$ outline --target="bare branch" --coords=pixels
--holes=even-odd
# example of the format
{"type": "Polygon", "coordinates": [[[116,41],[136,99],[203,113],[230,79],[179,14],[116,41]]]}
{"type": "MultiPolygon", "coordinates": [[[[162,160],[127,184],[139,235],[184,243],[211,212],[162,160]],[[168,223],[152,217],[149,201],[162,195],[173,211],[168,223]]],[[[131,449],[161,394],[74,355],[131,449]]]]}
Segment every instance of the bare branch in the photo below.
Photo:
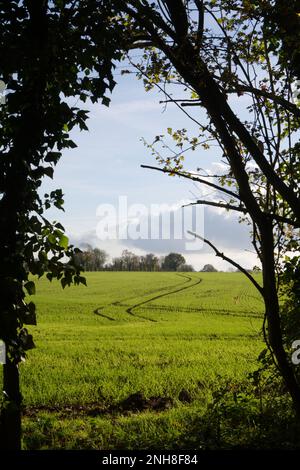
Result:
{"type": "MultiPolygon", "coordinates": [[[[201,128],[204,129],[204,126],[197,120],[186,111],[181,108],[179,104],[175,102],[175,104],[178,108],[182,110],[182,112],[194,122],[201,128]]],[[[131,61],[129,56],[128,59],[131,65],[137,69],[144,77],[148,78],[147,74],[143,71],[141,67],[137,66],[139,65],[131,61]]],[[[154,83],[154,86],[160,90],[166,96],[172,101],[171,95],[158,83],[154,83]]]]}
{"type": "Polygon", "coordinates": [[[281,97],[273,93],[271,93],[265,90],[255,88],[251,86],[237,85],[236,88],[232,88],[226,91],[226,93],[236,93],[238,94],[242,92],[251,93],[258,96],[264,97],[271,100],[280,105],[300,119],[300,109],[296,105],[281,97]]]}
{"type": "MultiPolygon", "coordinates": [[[[247,214],[248,210],[245,208],[241,206],[235,206],[230,204],[226,204],[219,202],[203,200],[198,200],[196,201],[183,206],[184,207],[200,204],[198,205],[208,205],[226,209],[227,210],[232,210],[240,212],[247,214]]],[[[274,214],[264,212],[263,214],[270,217],[278,222],[280,222],[291,225],[296,227],[300,227],[300,224],[296,222],[291,219],[274,214]]]]}
{"type": "MultiPolygon", "coordinates": [[[[300,109],[294,104],[280,96],[276,95],[275,93],[271,93],[265,90],[256,88],[252,86],[237,84],[235,88],[225,89],[226,93],[231,94],[236,94],[249,93],[269,99],[280,105],[288,111],[300,118],[300,109]]],[[[199,106],[202,100],[194,99],[187,99],[183,98],[183,99],[170,100],[162,101],[159,103],[176,102],[180,102],[182,107],[195,106],[199,106]]],[[[219,80],[219,78],[214,75],[215,80],[219,80]]]]}
{"type": "MultiPolygon", "coordinates": [[[[151,169],[162,172],[168,174],[173,174],[177,176],[192,180],[211,187],[217,190],[225,193],[239,200],[241,200],[239,195],[225,188],[219,186],[211,182],[190,174],[173,170],[169,170],[164,168],[160,168],[148,165],[143,165],[142,163],[141,168],[151,169]]],[[[268,213],[262,212],[263,215],[267,216],[276,221],[290,225],[294,227],[300,227],[300,222],[295,221],[295,220],[272,213],[268,213]]],[[[219,203],[208,201],[195,201],[197,202],[191,203],[191,205],[208,203],[206,204],[210,205],[225,208],[225,209],[238,211],[247,214],[248,210],[242,207],[225,204],[226,205],[220,205],[223,203],[219,203]]],[[[214,175],[217,177],[219,175],[214,175]]]]}
{"type": "Polygon", "coordinates": [[[204,200],[197,200],[197,201],[187,204],[182,207],[185,207],[195,205],[207,205],[216,207],[228,210],[232,210],[246,214],[248,213],[247,209],[241,206],[236,206],[219,202],[204,200]]]}
{"type": "Polygon", "coordinates": [[[219,186],[211,182],[190,174],[178,171],[170,170],[164,168],[160,168],[148,165],[143,165],[142,163],[141,167],[143,168],[150,169],[158,171],[169,174],[174,174],[181,177],[204,184],[222,192],[223,192],[239,200],[240,200],[240,196],[232,191],[229,190],[225,188],[219,186]]]}
{"type": "Polygon", "coordinates": [[[264,213],[273,219],[279,222],[287,224],[292,226],[296,228],[300,227],[300,221],[296,221],[287,217],[284,217],[276,214],[270,213],[264,213]]]}
{"type": "Polygon", "coordinates": [[[260,293],[263,297],[264,291],[264,290],[247,270],[241,266],[233,260],[222,253],[208,240],[193,232],[189,231],[187,233],[194,236],[210,246],[215,252],[217,257],[219,257],[228,262],[235,267],[245,275],[252,283],[260,293]]]}
{"type": "Polygon", "coordinates": [[[199,100],[192,100],[195,102],[187,102],[187,100],[183,100],[185,101],[181,103],[181,106],[184,107],[201,106],[201,101],[199,100]]]}
{"type": "Polygon", "coordinates": [[[185,102],[198,102],[198,104],[200,100],[194,99],[171,99],[167,100],[163,100],[158,102],[161,104],[163,104],[173,102],[175,103],[182,102],[180,103],[185,102]]]}

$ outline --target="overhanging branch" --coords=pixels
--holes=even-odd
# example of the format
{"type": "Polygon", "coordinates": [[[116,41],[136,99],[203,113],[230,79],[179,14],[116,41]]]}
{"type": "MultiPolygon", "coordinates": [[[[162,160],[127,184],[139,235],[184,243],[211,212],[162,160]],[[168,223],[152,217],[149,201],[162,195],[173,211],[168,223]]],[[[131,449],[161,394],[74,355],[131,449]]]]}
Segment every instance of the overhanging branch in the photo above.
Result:
{"type": "Polygon", "coordinates": [[[229,210],[231,210],[244,213],[245,214],[249,213],[248,212],[246,208],[240,206],[236,206],[219,202],[204,200],[198,200],[196,201],[185,205],[182,207],[186,207],[194,205],[207,205],[224,209],[229,210]]]}
{"type": "MultiPolygon", "coordinates": [[[[241,212],[245,214],[248,214],[248,210],[245,208],[241,206],[233,206],[235,205],[225,203],[205,200],[198,200],[189,204],[182,206],[185,207],[193,205],[208,205],[221,208],[228,210],[231,210],[241,212]]],[[[278,222],[283,223],[294,226],[296,228],[300,226],[300,224],[291,219],[276,214],[268,213],[263,212],[263,214],[278,222]]]]}
{"type": "Polygon", "coordinates": [[[264,292],[264,290],[263,289],[248,271],[240,265],[230,258],[225,255],[216,248],[210,241],[191,231],[188,231],[189,234],[194,236],[194,237],[199,239],[210,246],[215,252],[216,256],[221,258],[229,263],[235,267],[245,275],[252,283],[255,287],[260,293],[262,296],[264,292]]]}
{"type": "MultiPolygon", "coordinates": [[[[172,174],[204,184],[215,189],[233,197],[238,200],[242,200],[239,195],[225,188],[219,186],[211,182],[190,174],[177,171],[160,168],[148,165],[143,165],[142,163],[141,168],[151,169],[162,172],[168,174],[172,174]]],[[[228,204],[224,204],[211,201],[203,201],[199,200],[192,203],[188,205],[205,204],[223,208],[229,210],[233,210],[241,212],[245,214],[249,212],[247,209],[240,206],[236,206],[228,204]]],[[[292,226],[296,228],[300,227],[300,223],[295,220],[276,214],[262,212],[262,214],[280,223],[284,223],[292,226]]]]}
{"type": "Polygon", "coordinates": [[[296,117],[300,118],[300,109],[294,104],[283,98],[282,97],[264,90],[249,86],[239,85],[239,84],[234,88],[226,90],[226,93],[238,93],[238,94],[242,92],[249,93],[266,98],[280,105],[288,111],[295,115],[296,117]]]}
{"type": "Polygon", "coordinates": [[[148,165],[143,165],[142,163],[141,168],[143,168],[150,169],[162,172],[168,174],[174,174],[181,177],[204,184],[215,189],[225,193],[239,200],[240,200],[240,196],[232,191],[229,190],[225,188],[219,186],[211,182],[190,174],[178,171],[170,170],[164,168],[160,168],[148,165]]]}

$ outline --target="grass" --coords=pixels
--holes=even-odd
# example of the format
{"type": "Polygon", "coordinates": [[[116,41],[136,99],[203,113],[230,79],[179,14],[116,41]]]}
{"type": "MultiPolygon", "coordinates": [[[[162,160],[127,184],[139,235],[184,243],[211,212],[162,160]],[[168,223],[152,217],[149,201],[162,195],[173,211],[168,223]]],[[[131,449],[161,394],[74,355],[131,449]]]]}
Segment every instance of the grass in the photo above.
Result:
{"type": "Polygon", "coordinates": [[[242,380],[247,372],[256,368],[256,358],[262,347],[261,330],[263,305],[250,282],[238,273],[104,273],[87,273],[88,286],[73,287],[62,290],[59,284],[41,280],[37,283],[36,303],[38,310],[38,327],[31,327],[37,348],[29,353],[26,363],[21,366],[21,380],[25,411],[23,422],[24,447],[32,449],[43,448],[148,448],[155,447],[176,448],[183,443],[192,421],[205,412],[213,391],[223,379],[242,380]],[[131,410],[120,408],[120,403],[137,392],[149,403],[156,397],[167,402],[159,411],[149,407],[131,410]],[[187,398],[184,403],[181,397],[183,390],[187,398]]]}

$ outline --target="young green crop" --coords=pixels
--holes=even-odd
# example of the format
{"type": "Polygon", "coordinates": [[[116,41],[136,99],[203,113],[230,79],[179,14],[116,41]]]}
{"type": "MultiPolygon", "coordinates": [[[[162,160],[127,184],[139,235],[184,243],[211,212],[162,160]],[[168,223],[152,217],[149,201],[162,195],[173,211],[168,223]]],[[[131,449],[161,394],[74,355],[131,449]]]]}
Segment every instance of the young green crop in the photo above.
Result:
{"type": "MultiPolygon", "coordinates": [[[[262,347],[261,329],[263,305],[251,284],[239,273],[167,273],[101,272],[87,274],[87,286],[70,287],[62,292],[60,285],[43,280],[38,282],[36,300],[39,318],[38,326],[34,328],[37,348],[30,353],[27,362],[21,366],[22,388],[25,406],[25,429],[36,427],[30,417],[47,413],[50,420],[54,420],[53,412],[63,415],[58,419],[68,420],[68,409],[77,415],[96,408],[104,413],[100,420],[106,420],[109,428],[113,412],[124,425],[118,406],[121,402],[133,394],[140,392],[146,401],[153,397],[168,399],[171,404],[168,409],[162,410],[163,416],[186,414],[198,407],[205,407],[211,399],[211,393],[220,380],[229,379],[236,380],[244,378],[246,373],[256,367],[256,358],[262,347]],[[188,395],[190,405],[179,400],[182,389],[188,395]]],[[[153,427],[158,419],[157,412],[141,409],[136,412],[144,416],[147,426],[153,427]]],[[[134,412],[125,422],[141,420],[134,412]]],[[[81,420],[89,427],[91,422],[83,416],[81,420]]]]}

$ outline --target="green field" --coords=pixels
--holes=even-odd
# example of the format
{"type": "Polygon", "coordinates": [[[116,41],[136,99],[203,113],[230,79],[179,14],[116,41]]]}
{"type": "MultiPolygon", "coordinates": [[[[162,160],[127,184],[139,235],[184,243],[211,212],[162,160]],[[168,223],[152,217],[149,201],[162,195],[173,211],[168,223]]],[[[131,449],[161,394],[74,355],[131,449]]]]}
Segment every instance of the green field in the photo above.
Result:
{"type": "Polygon", "coordinates": [[[193,420],[204,412],[217,385],[226,379],[237,380],[245,378],[245,374],[256,367],[256,358],[262,347],[261,335],[263,304],[250,282],[238,273],[154,273],[103,272],[86,274],[88,286],[73,287],[62,290],[59,283],[38,280],[36,300],[38,311],[38,325],[31,328],[37,348],[29,352],[27,362],[21,366],[21,381],[24,398],[23,443],[26,449],[49,448],[175,448],[181,445],[193,420]]]}

